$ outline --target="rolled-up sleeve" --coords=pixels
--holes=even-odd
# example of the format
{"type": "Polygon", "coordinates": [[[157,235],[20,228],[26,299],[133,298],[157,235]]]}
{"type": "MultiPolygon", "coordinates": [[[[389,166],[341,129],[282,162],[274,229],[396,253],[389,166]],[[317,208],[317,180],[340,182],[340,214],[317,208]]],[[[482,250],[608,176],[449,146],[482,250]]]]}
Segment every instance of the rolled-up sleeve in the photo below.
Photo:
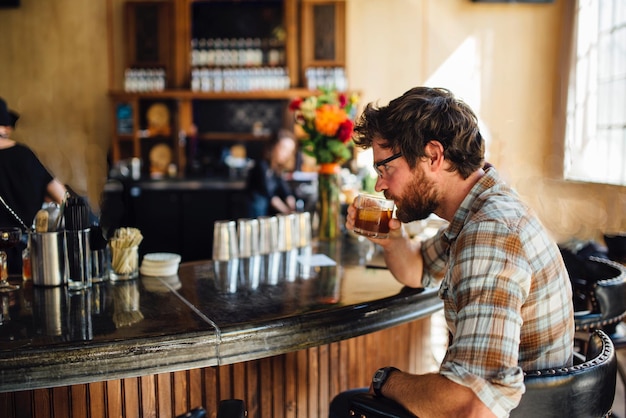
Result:
{"type": "Polygon", "coordinates": [[[468,387],[498,416],[506,417],[519,402],[524,391],[522,368],[518,367],[521,328],[523,324],[521,310],[528,296],[532,274],[523,253],[518,234],[512,233],[505,224],[497,222],[483,222],[467,225],[454,243],[455,250],[451,252],[450,268],[441,284],[439,294],[443,301],[448,323],[455,324],[451,330],[453,338],[440,370],[441,374],[458,383],[468,387]]]}

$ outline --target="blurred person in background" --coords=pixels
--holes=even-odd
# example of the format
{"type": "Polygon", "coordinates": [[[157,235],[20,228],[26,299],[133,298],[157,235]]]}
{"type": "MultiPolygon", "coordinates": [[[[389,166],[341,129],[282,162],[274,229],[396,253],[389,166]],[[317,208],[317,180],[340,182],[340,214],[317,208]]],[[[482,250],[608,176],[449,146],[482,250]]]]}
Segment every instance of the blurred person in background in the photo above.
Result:
{"type": "Polygon", "coordinates": [[[293,170],[297,145],[295,137],[289,130],[280,130],[276,136],[272,137],[266,145],[263,158],[257,161],[248,173],[246,187],[250,201],[249,200],[250,217],[267,216],[296,212],[296,199],[292,189],[284,177],[284,172],[293,170]]]}
{"type": "Polygon", "coordinates": [[[21,227],[23,234],[22,244],[7,251],[9,274],[20,274],[22,266],[21,252],[24,248],[27,237],[26,233],[32,225],[37,212],[45,201],[51,201],[59,204],[63,201],[66,191],[66,187],[48,171],[30,148],[11,139],[19,114],[9,110],[5,101],[0,97],[0,226],[12,226],[21,227]]]}

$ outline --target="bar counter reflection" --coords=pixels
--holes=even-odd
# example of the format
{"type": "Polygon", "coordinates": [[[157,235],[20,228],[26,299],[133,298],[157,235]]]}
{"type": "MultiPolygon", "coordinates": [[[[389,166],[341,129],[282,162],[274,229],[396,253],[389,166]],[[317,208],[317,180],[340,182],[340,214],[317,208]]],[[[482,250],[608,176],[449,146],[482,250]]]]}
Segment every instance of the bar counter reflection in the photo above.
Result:
{"type": "MultiPolygon", "coordinates": [[[[245,364],[252,365],[256,360],[270,358],[280,362],[291,353],[326,350],[328,345],[404,324],[420,323],[442,307],[435,291],[402,288],[386,269],[371,269],[364,266],[375,252],[369,241],[347,238],[339,242],[312,243],[311,253],[338,261],[337,265],[310,268],[310,274],[287,281],[283,273],[274,284],[262,277],[257,288],[238,287],[234,293],[219,289],[214,261],[200,261],[181,264],[178,275],[166,278],[145,277],[120,283],[105,282],[72,296],[63,288],[40,288],[28,286],[3,300],[4,316],[0,331],[0,392],[7,392],[0,399],[12,404],[13,391],[86,384],[108,380],[124,379],[196,369],[211,370],[216,366],[245,364]]],[[[352,360],[359,364],[368,361],[365,357],[346,360],[346,368],[352,360]]],[[[342,388],[332,384],[328,389],[333,393],[342,388]]],[[[406,367],[420,367],[412,360],[406,367]]],[[[418,337],[411,344],[424,344],[418,337]]],[[[210,404],[205,394],[201,402],[210,404]]],[[[371,374],[369,368],[358,373],[371,374]]]]}

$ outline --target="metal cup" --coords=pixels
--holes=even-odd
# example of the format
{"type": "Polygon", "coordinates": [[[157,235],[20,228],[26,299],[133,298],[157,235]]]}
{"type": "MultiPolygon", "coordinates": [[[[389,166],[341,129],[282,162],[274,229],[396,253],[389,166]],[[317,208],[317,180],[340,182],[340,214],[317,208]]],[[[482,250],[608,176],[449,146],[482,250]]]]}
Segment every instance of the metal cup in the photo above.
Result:
{"type": "Polygon", "coordinates": [[[212,258],[213,260],[224,261],[239,258],[238,249],[238,245],[236,225],[236,221],[223,220],[219,220],[214,223],[213,249],[212,258]]]}
{"type": "Polygon", "coordinates": [[[273,285],[277,284],[279,279],[281,254],[278,250],[278,244],[279,240],[278,235],[278,219],[274,216],[263,216],[258,218],[259,224],[259,245],[261,256],[261,272],[260,276],[266,284],[273,285]]]}
{"type": "Polygon", "coordinates": [[[67,306],[67,296],[65,288],[58,286],[53,287],[36,287],[33,289],[34,297],[34,304],[35,322],[38,328],[45,336],[61,336],[66,328],[64,323],[65,313],[67,306]]]}
{"type": "Polygon", "coordinates": [[[250,219],[246,218],[237,220],[237,223],[239,257],[250,257],[259,254],[259,221],[256,219],[250,219]]]}
{"type": "Polygon", "coordinates": [[[312,267],[311,262],[313,252],[311,244],[298,248],[298,262],[299,260],[298,274],[300,278],[305,279],[311,278],[313,275],[314,268],[312,267]]]}
{"type": "Polygon", "coordinates": [[[259,222],[257,219],[243,218],[237,221],[238,238],[239,246],[240,265],[239,270],[241,285],[245,288],[253,290],[259,287],[259,277],[261,265],[259,242],[259,222]]]}
{"type": "Polygon", "coordinates": [[[281,253],[281,261],[280,274],[284,280],[290,282],[295,280],[297,276],[297,259],[298,251],[297,249],[298,239],[297,218],[295,214],[277,214],[278,224],[278,249],[281,253]]]}
{"type": "Polygon", "coordinates": [[[240,283],[243,288],[250,290],[254,290],[258,288],[260,284],[260,277],[262,265],[262,256],[258,255],[253,255],[252,257],[239,258],[240,264],[239,271],[240,279],[240,283]]]}
{"type": "Polygon", "coordinates": [[[281,253],[277,252],[273,252],[269,254],[265,254],[261,256],[261,272],[260,276],[264,283],[270,285],[274,285],[278,284],[279,279],[280,275],[281,261],[281,253]]]}
{"type": "Polygon", "coordinates": [[[278,242],[277,249],[282,252],[282,251],[290,251],[293,247],[294,225],[293,216],[288,215],[284,214],[280,214],[276,216],[278,225],[278,242]]]}
{"type": "Polygon", "coordinates": [[[298,238],[297,247],[303,247],[310,246],[312,241],[312,232],[311,217],[309,212],[302,212],[295,214],[296,219],[297,237],[298,238]]]}
{"type": "Polygon", "coordinates": [[[258,218],[259,228],[259,246],[260,254],[269,254],[277,251],[278,245],[278,219],[274,216],[263,216],[258,218]]]}
{"type": "Polygon", "coordinates": [[[238,280],[239,260],[224,260],[222,261],[216,260],[213,262],[215,286],[218,291],[225,293],[236,293],[238,288],[238,280]]]}
{"type": "Polygon", "coordinates": [[[35,233],[30,234],[31,265],[33,284],[37,286],[60,286],[66,284],[67,280],[67,273],[65,259],[65,244],[63,231],[35,233]]]}

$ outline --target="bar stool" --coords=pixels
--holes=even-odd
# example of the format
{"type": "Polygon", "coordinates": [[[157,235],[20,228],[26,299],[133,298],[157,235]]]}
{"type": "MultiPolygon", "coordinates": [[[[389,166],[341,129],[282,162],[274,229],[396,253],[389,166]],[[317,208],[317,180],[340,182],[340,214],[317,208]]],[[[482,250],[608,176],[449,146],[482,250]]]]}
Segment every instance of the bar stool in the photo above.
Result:
{"type": "Polygon", "coordinates": [[[598,257],[590,257],[575,269],[566,261],[566,265],[572,284],[575,302],[579,301],[575,311],[576,332],[587,332],[597,329],[603,329],[609,336],[617,338],[622,336],[623,320],[626,316],[626,267],[613,261],[598,257]]]}
{"type": "Polygon", "coordinates": [[[510,414],[511,418],[532,418],[536,417],[549,418],[567,417],[572,418],[602,418],[611,416],[616,387],[617,359],[614,346],[609,336],[602,329],[592,332],[587,342],[587,349],[584,362],[570,367],[524,372],[524,382],[527,390],[522,397],[519,405],[510,414]]]}
{"type": "MultiPolygon", "coordinates": [[[[586,309],[581,309],[581,304],[575,312],[576,342],[584,351],[584,344],[590,332],[597,330],[602,330],[611,338],[616,351],[626,349],[626,324],[622,321],[626,316],[626,267],[616,262],[601,257],[590,257],[584,260],[572,263],[565,259],[572,283],[575,301],[586,302],[586,309]]],[[[617,360],[617,371],[626,389],[626,365],[617,360]]]]}
{"type": "MultiPolygon", "coordinates": [[[[587,343],[587,350],[584,360],[579,356],[576,357],[578,364],[568,367],[523,372],[526,390],[518,406],[510,414],[510,418],[532,418],[536,417],[549,418],[565,417],[572,418],[602,418],[610,416],[615,393],[616,371],[617,363],[613,343],[606,333],[601,330],[593,331],[587,343]]],[[[350,415],[359,418],[417,418],[413,414],[403,409],[400,405],[389,399],[376,397],[366,393],[360,393],[353,396],[350,415]]]]}

